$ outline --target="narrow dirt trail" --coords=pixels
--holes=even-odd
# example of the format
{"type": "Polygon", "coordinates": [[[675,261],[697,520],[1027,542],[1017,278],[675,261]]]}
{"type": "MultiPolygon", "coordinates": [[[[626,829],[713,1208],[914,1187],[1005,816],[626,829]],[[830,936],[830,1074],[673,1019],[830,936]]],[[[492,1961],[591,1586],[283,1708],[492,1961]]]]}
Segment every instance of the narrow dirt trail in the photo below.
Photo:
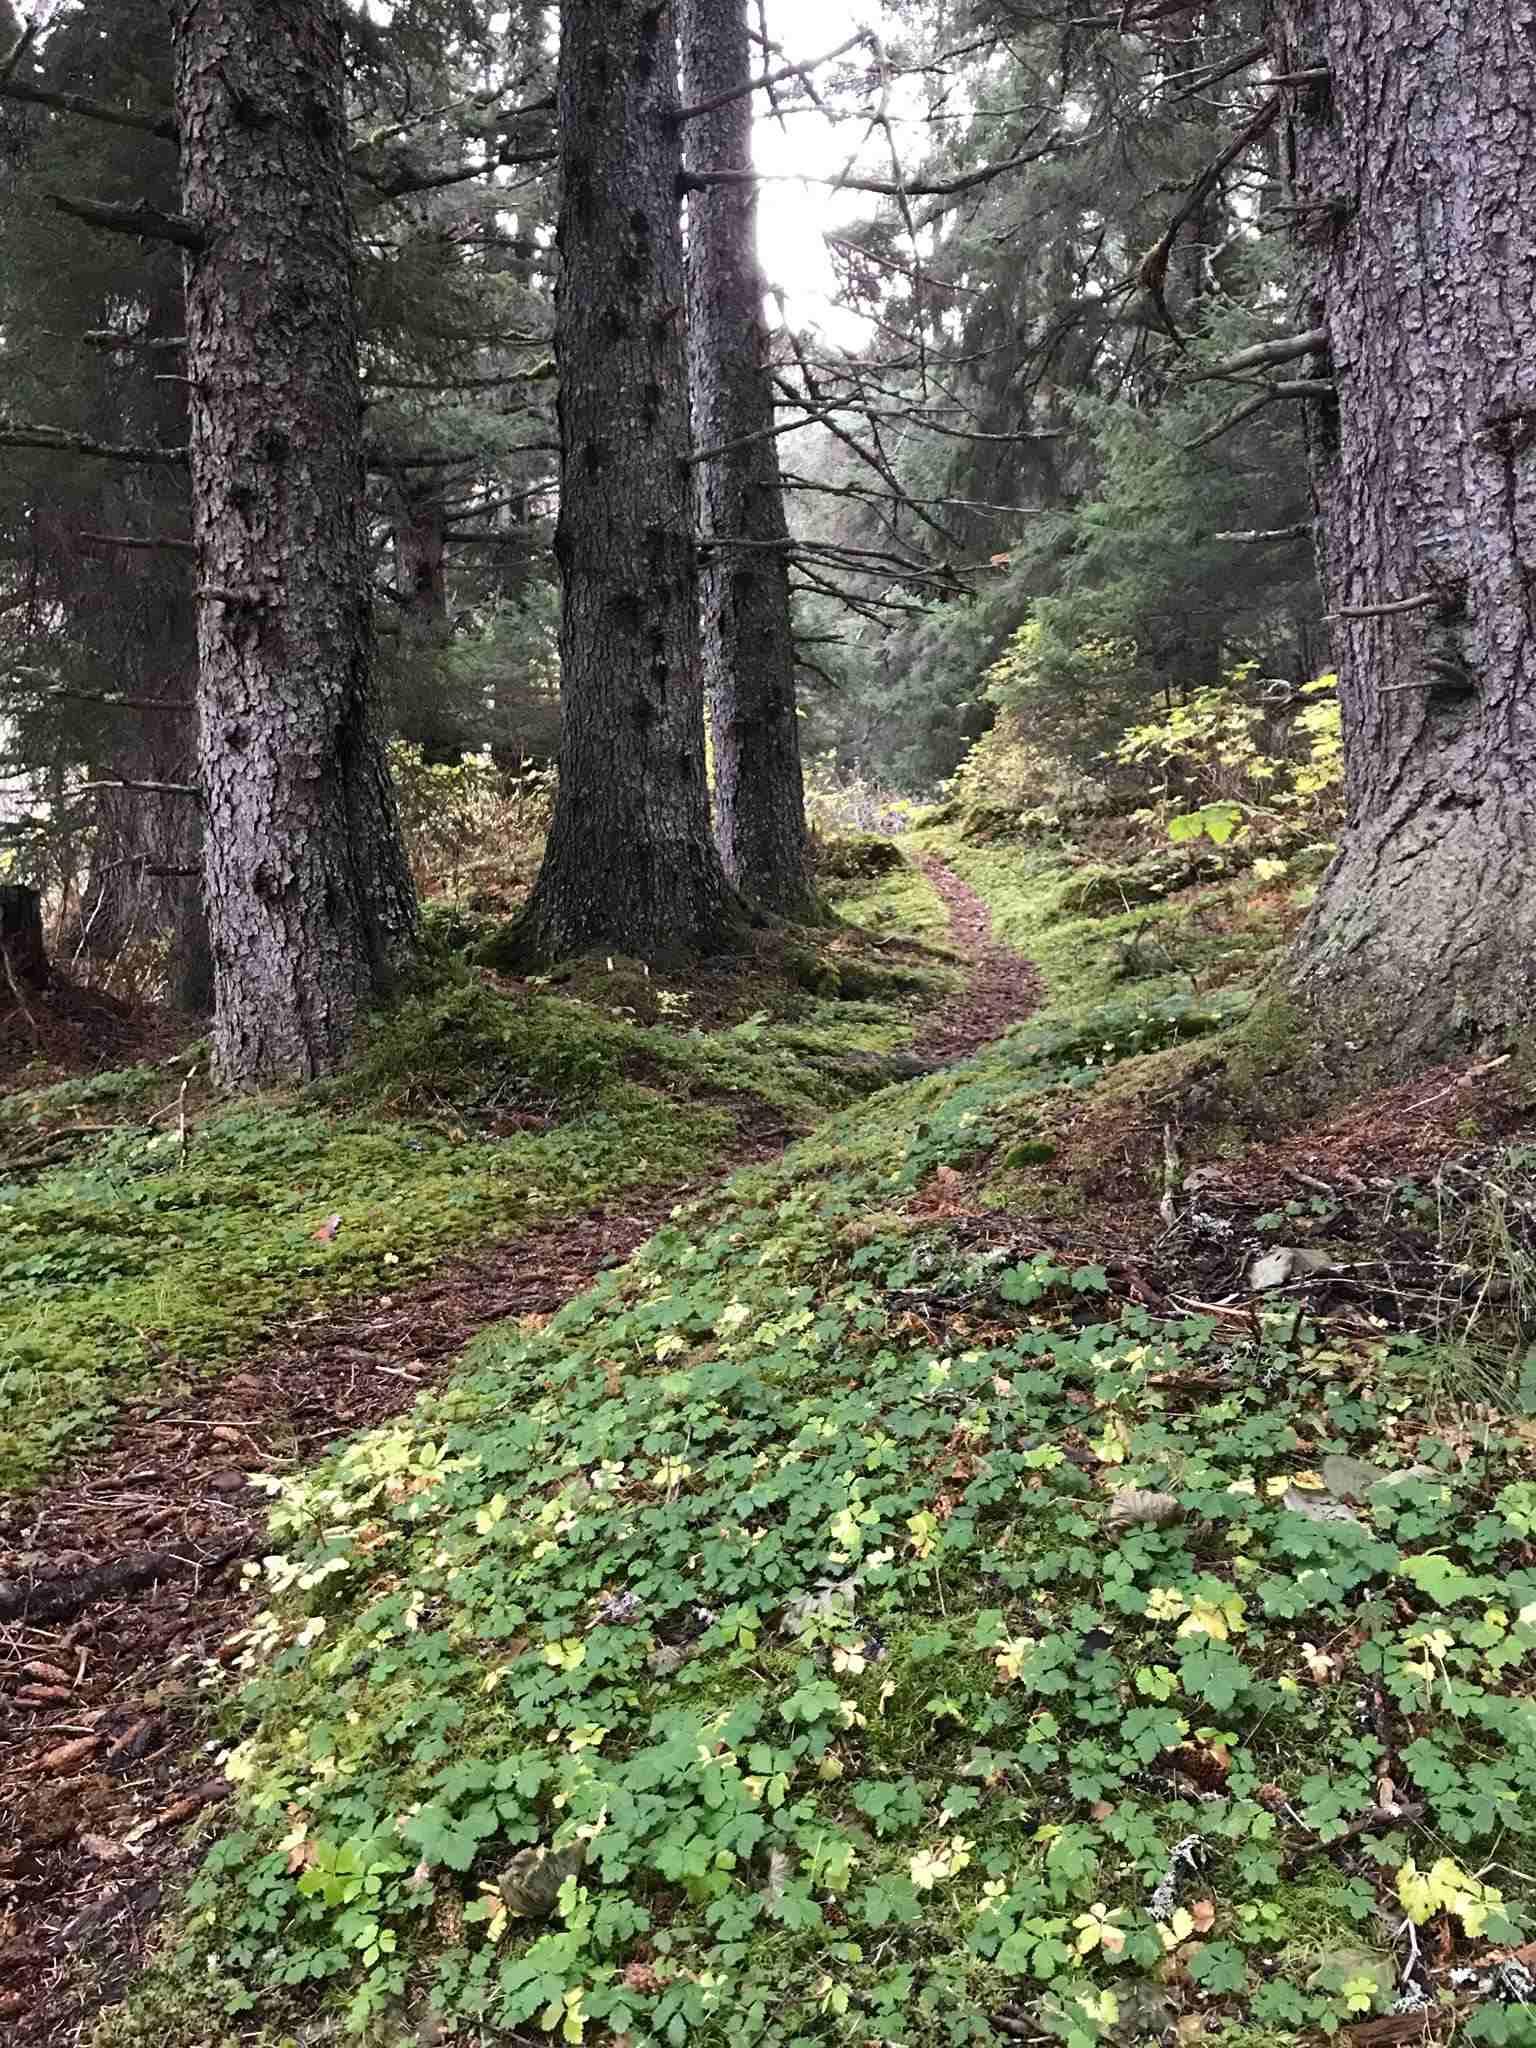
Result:
{"type": "MultiPolygon", "coordinates": [[[[695,1188],[673,1188],[627,1205],[564,1221],[444,1264],[429,1283],[290,1319],[249,1359],[180,1400],[130,1402],[108,1443],[40,1493],[0,1510],[0,2038],[63,2048],[140,1968],[163,1888],[201,1855],[201,1837],[186,1841],[186,1824],[229,1793],[210,1756],[199,1677],[246,1624],[259,1601],[244,1585],[242,1564],[262,1551],[268,1499],[250,1479],[310,1463],[335,1439],[386,1421],[443,1378],[477,1332],[511,1318],[547,1316],[640,1246],[695,1188]]],[[[952,944],[972,963],[966,986],[925,1022],[911,1050],[934,1067],[965,1057],[1028,1014],[1039,1000],[1039,976],[1026,960],[993,942],[986,905],[940,861],[919,862],[950,912],[952,944]]],[[[782,1130],[754,1138],[750,1130],[719,1176],[782,1150],[782,1130]]]]}
{"type": "Polygon", "coordinates": [[[994,939],[990,910],[982,898],[937,857],[925,856],[916,863],[944,902],[950,919],[951,942],[971,961],[971,971],[965,989],[945,1004],[913,1043],[912,1052],[939,1067],[969,1055],[1031,1014],[1043,997],[1043,982],[1034,964],[994,939]]]}

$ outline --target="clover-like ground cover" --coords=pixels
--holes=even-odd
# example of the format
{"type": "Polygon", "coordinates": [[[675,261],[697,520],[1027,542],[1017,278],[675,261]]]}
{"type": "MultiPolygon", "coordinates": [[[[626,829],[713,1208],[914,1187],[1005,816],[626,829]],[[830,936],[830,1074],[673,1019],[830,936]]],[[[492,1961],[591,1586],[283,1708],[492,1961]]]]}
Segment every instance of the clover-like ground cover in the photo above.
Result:
{"type": "Polygon", "coordinates": [[[1402,2001],[1461,2001],[1470,2039],[1530,2040],[1517,1948],[1535,1929],[1536,1429],[1491,1406],[1419,1410],[1409,1339],[1298,1314],[1155,1319],[1096,1266],[1050,1257],[1024,1228],[973,1233],[907,1211],[918,1185],[983,1153],[1046,1090],[1093,1084],[1117,1038],[1137,1049],[1220,1020],[1188,999],[1058,1023],[1024,1028],[975,1063],[882,1095],[689,1213],[539,1331],[483,1339],[449,1389],[277,1493],[269,1590],[227,1730],[241,1811],[191,1889],[178,1960],[116,2025],[121,2038],[282,2038],[317,2006],[377,2040],[532,2037],[601,2044],[939,2043],[1220,2036],[1251,2048],[1324,2034],[1402,2001]]]}

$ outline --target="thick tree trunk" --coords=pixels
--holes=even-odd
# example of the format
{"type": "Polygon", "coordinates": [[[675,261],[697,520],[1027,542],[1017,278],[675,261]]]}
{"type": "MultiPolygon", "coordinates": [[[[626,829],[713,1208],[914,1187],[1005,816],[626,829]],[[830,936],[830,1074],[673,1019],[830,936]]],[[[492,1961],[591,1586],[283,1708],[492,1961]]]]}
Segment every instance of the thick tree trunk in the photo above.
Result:
{"type": "Polygon", "coordinates": [[[0,883],[0,1007],[9,1007],[12,981],[22,989],[42,989],[48,984],[49,970],[43,931],[40,893],[31,887],[0,883]]]}
{"type": "Polygon", "coordinates": [[[1347,763],[1348,829],[1291,963],[1294,993],[1354,1068],[1381,1073],[1502,1037],[1536,1015],[1536,612],[1536,12],[1530,0],[1283,0],[1282,69],[1328,65],[1329,85],[1301,91],[1292,120],[1297,199],[1304,204],[1315,277],[1302,325],[1326,324],[1339,398],[1310,408],[1309,442],[1329,610],[1368,609],[1403,599],[1432,599],[1423,609],[1338,621],[1334,630],[1347,763]]]}
{"type": "Polygon", "coordinates": [[[216,984],[215,1063],[220,1079],[234,1086],[303,1079],[335,1066],[347,1049],[358,1007],[390,988],[392,956],[414,930],[414,898],[383,755],[370,722],[371,648],[351,226],[346,193],[346,137],[340,0],[178,0],[175,31],[184,210],[206,227],[208,247],[187,260],[187,320],[195,538],[198,542],[201,778],[205,806],[207,897],[216,984]]]}
{"type": "Polygon", "coordinates": [[[440,486],[433,484],[416,493],[400,492],[395,522],[396,585],[407,606],[403,616],[407,632],[418,645],[429,648],[445,646],[451,634],[446,574],[445,503],[440,486]]]}
{"type": "Polygon", "coordinates": [[[547,852],[524,931],[534,951],[555,955],[604,944],[649,957],[713,949],[729,941],[740,919],[709,829],[690,479],[684,278],[679,210],[681,147],[677,129],[677,55],[671,10],[650,0],[565,0],[558,95],[563,183],[559,235],[562,263],[557,323],[563,480],[555,550],[563,582],[561,779],[547,852]]]}
{"type": "MultiPolygon", "coordinates": [[[[777,449],[762,308],[764,287],[756,252],[757,194],[751,183],[689,191],[687,260],[693,431],[698,445],[731,451],[696,468],[698,522],[704,550],[701,575],[703,674],[712,716],[717,838],[726,874],[744,892],[781,914],[803,918],[819,915],[810,873],[798,728],[785,518],[777,449]]],[[[678,0],[684,100],[692,106],[731,92],[740,96],[687,124],[686,153],[690,169],[750,169],[752,140],[751,52],[744,0],[678,0]]]]}

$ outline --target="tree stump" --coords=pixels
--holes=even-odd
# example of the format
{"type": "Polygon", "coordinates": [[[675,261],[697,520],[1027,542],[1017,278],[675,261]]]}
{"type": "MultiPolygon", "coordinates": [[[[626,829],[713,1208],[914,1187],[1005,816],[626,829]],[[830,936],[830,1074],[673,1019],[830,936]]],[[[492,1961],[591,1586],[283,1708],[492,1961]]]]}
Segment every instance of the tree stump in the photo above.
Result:
{"type": "Polygon", "coordinates": [[[37,989],[45,988],[50,976],[43,931],[41,896],[37,890],[23,885],[3,884],[0,888],[0,954],[3,958],[3,969],[0,973],[0,1002],[4,1001],[11,978],[21,987],[37,989]]]}

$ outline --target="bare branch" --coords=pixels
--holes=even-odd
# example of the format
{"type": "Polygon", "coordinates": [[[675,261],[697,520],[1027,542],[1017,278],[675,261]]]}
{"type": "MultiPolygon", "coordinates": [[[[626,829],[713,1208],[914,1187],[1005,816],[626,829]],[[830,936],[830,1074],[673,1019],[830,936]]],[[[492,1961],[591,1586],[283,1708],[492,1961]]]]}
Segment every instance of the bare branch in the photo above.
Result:
{"type": "MultiPolygon", "coordinates": [[[[776,438],[805,426],[829,421],[838,412],[851,409],[846,403],[841,403],[819,410],[805,410],[799,417],[709,448],[693,451],[687,459],[690,467],[717,460],[742,448],[764,440],[776,438]]],[[[804,403],[796,398],[795,403],[804,403]]]]}
{"type": "Polygon", "coordinates": [[[170,352],[186,350],[186,336],[164,337],[134,337],[107,330],[86,330],[80,337],[88,346],[106,349],[136,350],[147,352],[170,352]]]}
{"type": "Polygon", "coordinates": [[[23,36],[22,43],[0,66],[0,96],[147,134],[174,144],[179,138],[174,118],[137,113],[72,92],[57,92],[23,82],[8,74],[6,67],[20,61],[27,39],[36,30],[30,30],[23,36]]]}
{"type": "Polygon", "coordinates": [[[1036,149],[993,163],[951,180],[903,185],[895,180],[869,179],[842,175],[835,177],[811,177],[800,174],[768,174],[751,170],[735,169],[704,172],[684,171],[679,183],[684,192],[722,185],[789,183],[820,186],[832,190],[860,191],[893,198],[945,198],[959,196],[1013,170],[1033,163],[1056,150],[1072,146],[1061,133],[1054,133],[1036,149]]]}
{"type": "Polygon", "coordinates": [[[195,708],[195,700],[141,699],[114,696],[110,693],[86,691],[62,686],[52,686],[37,693],[45,698],[96,703],[110,709],[126,709],[157,712],[191,710],[195,708]]]}
{"type": "Polygon", "coordinates": [[[172,794],[201,798],[201,790],[195,785],[169,782],[126,780],[89,781],[75,786],[66,793],[69,800],[81,795],[106,790],[153,794],[172,794]]]}
{"type": "Polygon", "coordinates": [[[1311,523],[1303,522],[1285,528],[1266,530],[1255,530],[1219,531],[1209,537],[1216,542],[1251,545],[1287,543],[1312,536],[1311,523]]]}
{"type": "Polygon", "coordinates": [[[150,551],[166,550],[190,555],[196,552],[195,543],[190,540],[167,536],[133,536],[82,532],[76,536],[80,543],[133,550],[150,551]]]}
{"type": "Polygon", "coordinates": [[[1253,345],[1196,374],[1198,378],[1205,379],[1234,375],[1286,362],[1325,348],[1328,341],[1327,330],[1320,327],[1301,333],[1253,345]]]}
{"type": "Polygon", "coordinates": [[[13,47],[0,62],[0,86],[9,83],[19,65],[28,53],[38,34],[40,24],[35,19],[25,27],[13,47]]]}
{"type": "Polygon", "coordinates": [[[1423,592],[1407,598],[1356,607],[1342,607],[1324,615],[1324,623],[1391,616],[1439,607],[1447,601],[1444,593],[1423,592]]]}
{"type": "Polygon", "coordinates": [[[523,370],[492,375],[452,377],[437,379],[417,380],[371,377],[363,379],[364,394],[373,391],[401,391],[430,393],[464,390],[490,390],[514,384],[547,381],[556,375],[556,363],[551,359],[523,370]]]}
{"type": "Polygon", "coordinates": [[[560,454],[560,444],[553,442],[537,442],[507,449],[427,450],[415,453],[369,443],[364,449],[370,469],[386,475],[398,470],[442,468],[475,463],[487,470],[506,460],[526,454],[560,454]]]}
{"type": "Polygon", "coordinates": [[[1257,395],[1216,426],[1184,445],[1186,451],[1191,452],[1208,445],[1235,428],[1270,403],[1281,399],[1323,397],[1334,396],[1336,387],[1329,379],[1293,379],[1266,385],[1260,388],[1257,395]]]}
{"type": "Polygon", "coordinates": [[[402,170],[392,176],[378,177],[357,165],[358,175],[382,199],[393,199],[446,188],[488,175],[499,169],[548,165],[558,160],[558,151],[553,149],[515,152],[503,149],[479,163],[459,166],[450,171],[428,174],[418,174],[402,170]]]}
{"type": "Polygon", "coordinates": [[[187,466],[189,457],[187,448],[164,448],[100,443],[89,437],[42,425],[11,424],[0,414],[0,446],[32,448],[85,455],[106,460],[134,463],[165,463],[177,466],[187,466]]]}
{"type": "Polygon", "coordinates": [[[1182,343],[1167,308],[1164,295],[1168,264],[1178,232],[1190,220],[1228,167],[1267,132],[1282,110],[1283,93],[1272,93],[1252,120],[1239,132],[1215,160],[1202,171],[1157,243],[1144,256],[1136,272],[1139,283],[1147,290],[1171,338],[1182,348],[1182,343]]]}
{"type": "Polygon", "coordinates": [[[143,201],[130,204],[73,199],[57,194],[50,194],[51,203],[63,213],[102,230],[132,235],[139,239],[162,240],[196,252],[204,251],[208,246],[208,234],[200,224],[186,216],[167,214],[143,201]]]}
{"type": "Polygon", "coordinates": [[[808,73],[862,45],[868,40],[868,30],[860,30],[836,48],[817,58],[786,64],[776,71],[766,73],[743,86],[721,93],[706,101],[680,108],[668,118],[679,124],[708,114],[758,91],[770,91],[774,86],[794,78],[802,78],[808,73]]]}

